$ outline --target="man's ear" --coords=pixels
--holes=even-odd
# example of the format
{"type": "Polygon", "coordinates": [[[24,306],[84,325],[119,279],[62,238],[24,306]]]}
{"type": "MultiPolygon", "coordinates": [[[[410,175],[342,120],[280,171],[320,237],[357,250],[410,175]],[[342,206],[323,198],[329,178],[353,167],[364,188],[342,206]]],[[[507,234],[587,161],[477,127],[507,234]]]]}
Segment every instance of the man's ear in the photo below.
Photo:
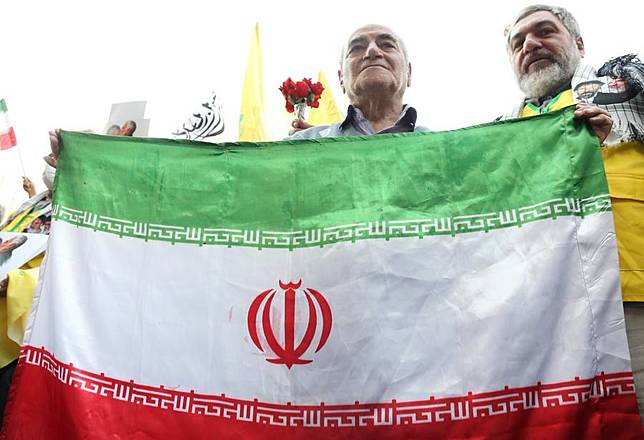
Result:
{"type": "Polygon", "coordinates": [[[575,41],[576,46],[578,49],[580,53],[582,58],[585,56],[585,52],[584,43],[582,37],[578,37],[575,41]]]}
{"type": "Polygon", "coordinates": [[[337,73],[339,82],[342,90],[343,94],[346,94],[345,86],[344,86],[342,70],[340,69],[338,69],[337,73]]]}
{"type": "Polygon", "coordinates": [[[408,70],[407,83],[407,87],[410,87],[411,85],[412,68],[411,63],[408,63],[408,70]]]}

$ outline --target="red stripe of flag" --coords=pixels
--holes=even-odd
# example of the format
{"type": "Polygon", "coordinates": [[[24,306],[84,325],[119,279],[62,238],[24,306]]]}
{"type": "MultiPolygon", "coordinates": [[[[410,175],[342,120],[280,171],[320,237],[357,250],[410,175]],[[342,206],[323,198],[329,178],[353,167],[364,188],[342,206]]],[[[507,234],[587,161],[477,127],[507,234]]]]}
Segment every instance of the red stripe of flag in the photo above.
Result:
{"type": "Polygon", "coordinates": [[[601,373],[598,377],[519,388],[510,388],[458,397],[433,398],[423,401],[376,404],[330,404],[300,405],[261,402],[257,399],[244,401],[223,395],[208,395],[121,380],[84,370],[58,360],[43,348],[24,346],[15,373],[0,439],[143,438],[186,438],[306,440],[351,439],[469,438],[520,439],[640,439],[644,437],[639,416],[632,372],[601,373]]]}
{"type": "Polygon", "coordinates": [[[12,147],[17,145],[16,135],[13,127],[9,127],[8,131],[0,133],[0,150],[8,149],[12,147]]]}
{"type": "MultiPolygon", "coordinates": [[[[465,439],[470,438],[567,440],[572,439],[642,439],[642,433],[635,394],[607,396],[585,402],[515,411],[507,411],[502,415],[460,420],[446,420],[434,423],[391,426],[342,426],[342,417],[328,426],[278,426],[265,423],[231,419],[225,408],[218,416],[186,413],[147,405],[143,396],[138,404],[85,391],[81,383],[67,385],[45,369],[24,363],[17,369],[1,439],[53,439],[57,440],[106,438],[193,439],[268,439],[283,440],[378,439],[399,440],[417,438],[465,439]]],[[[234,413],[237,409],[232,405],[229,410],[234,413]]],[[[162,391],[157,398],[165,397],[162,391]]],[[[248,414],[251,421],[254,414],[248,414]]]]}

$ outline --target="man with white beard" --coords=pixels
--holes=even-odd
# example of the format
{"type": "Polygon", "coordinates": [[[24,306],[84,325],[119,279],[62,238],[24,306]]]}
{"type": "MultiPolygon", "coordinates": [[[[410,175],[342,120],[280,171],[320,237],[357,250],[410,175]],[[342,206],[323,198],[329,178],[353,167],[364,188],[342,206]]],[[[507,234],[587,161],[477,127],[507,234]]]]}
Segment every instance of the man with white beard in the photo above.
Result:
{"type": "Polygon", "coordinates": [[[634,55],[619,57],[610,61],[597,71],[581,62],[586,50],[575,17],[563,8],[543,5],[533,5],[522,10],[512,25],[506,29],[508,54],[519,86],[526,98],[506,118],[527,117],[548,112],[576,104],[575,118],[587,120],[604,147],[601,151],[605,166],[615,223],[627,333],[641,414],[644,408],[644,221],[644,95],[642,91],[644,80],[644,67],[634,55]]]}
{"type": "MultiPolygon", "coordinates": [[[[522,10],[509,31],[507,49],[520,89],[525,93],[525,99],[511,117],[527,117],[561,108],[575,103],[571,87],[571,81],[585,53],[584,45],[577,23],[572,15],[563,8],[535,5],[522,10]]],[[[611,131],[612,119],[605,109],[579,102],[574,116],[580,119],[586,119],[602,143],[611,131]]]]}

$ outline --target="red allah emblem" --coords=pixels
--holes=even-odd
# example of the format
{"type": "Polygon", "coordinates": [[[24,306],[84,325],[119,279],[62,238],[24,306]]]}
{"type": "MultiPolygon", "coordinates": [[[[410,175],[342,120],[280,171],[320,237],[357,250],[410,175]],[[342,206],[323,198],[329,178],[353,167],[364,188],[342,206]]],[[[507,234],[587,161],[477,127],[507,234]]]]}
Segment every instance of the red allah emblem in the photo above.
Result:
{"type": "Polygon", "coordinates": [[[253,342],[261,352],[264,352],[258,333],[259,326],[268,346],[277,357],[267,359],[268,362],[286,365],[289,369],[296,364],[307,364],[313,361],[301,358],[310,347],[320,327],[321,333],[315,352],[319,352],[326,343],[330,333],[332,324],[331,308],[322,293],[312,288],[305,288],[299,296],[306,298],[308,309],[308,322],[303,336],[297,345],[296,342],[296,330],[299,322],[296,322],[296,300],[302,281],[285,283],[280,280],[278,285],[284,292],[284,301],[283,320],[284,334],[283,345],[279,342],[273,330],[271,319],[272,304],[276,294],[276,289],[267,289],[260,293],[253,301],[248,312],[247,323],[250,336],[253,342]],[[258,323],[258,317],[261,308],[261,327],[258,323]],[[320,312],[321,325],[317,325],[320,312]]]}

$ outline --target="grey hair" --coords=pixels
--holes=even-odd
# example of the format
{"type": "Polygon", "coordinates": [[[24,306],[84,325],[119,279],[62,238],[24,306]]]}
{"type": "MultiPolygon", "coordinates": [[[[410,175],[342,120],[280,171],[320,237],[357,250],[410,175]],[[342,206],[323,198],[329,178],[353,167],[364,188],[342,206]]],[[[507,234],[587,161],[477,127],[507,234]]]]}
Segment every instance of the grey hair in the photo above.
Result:
{"type": "Polygon", "coordinates": [[[573,15],[566,9],[562,7],[539,4],[535,4],[527,7],[521,10],[511,26],[506,29],[506,36],[509,42],[511,30],[516,24],[520,20],[534,13],[542,11],[549,12],[558,18],[562,24],[568,31],[575,40],[581,37],[581,34],[579,26],[573,15]]]}
{"type": "MultiPolygon", "coordinates": [[[[409,58],[406,46],[404,40],[396,33],[388,27],[383,25],[376,25],[389,29],[396,38],[401,48],[406,64],[409,64],[409,58]]],[[[340,69],[343,69],[345,54],[347,43],[345,42],[342,46],[340,56],[340,69]]],[[[359,29],[361,29],[367,26],[372,26],[376,24],[368,24],[363,26],[362,26],[353,31],[352,35],[359,29]]]]}

